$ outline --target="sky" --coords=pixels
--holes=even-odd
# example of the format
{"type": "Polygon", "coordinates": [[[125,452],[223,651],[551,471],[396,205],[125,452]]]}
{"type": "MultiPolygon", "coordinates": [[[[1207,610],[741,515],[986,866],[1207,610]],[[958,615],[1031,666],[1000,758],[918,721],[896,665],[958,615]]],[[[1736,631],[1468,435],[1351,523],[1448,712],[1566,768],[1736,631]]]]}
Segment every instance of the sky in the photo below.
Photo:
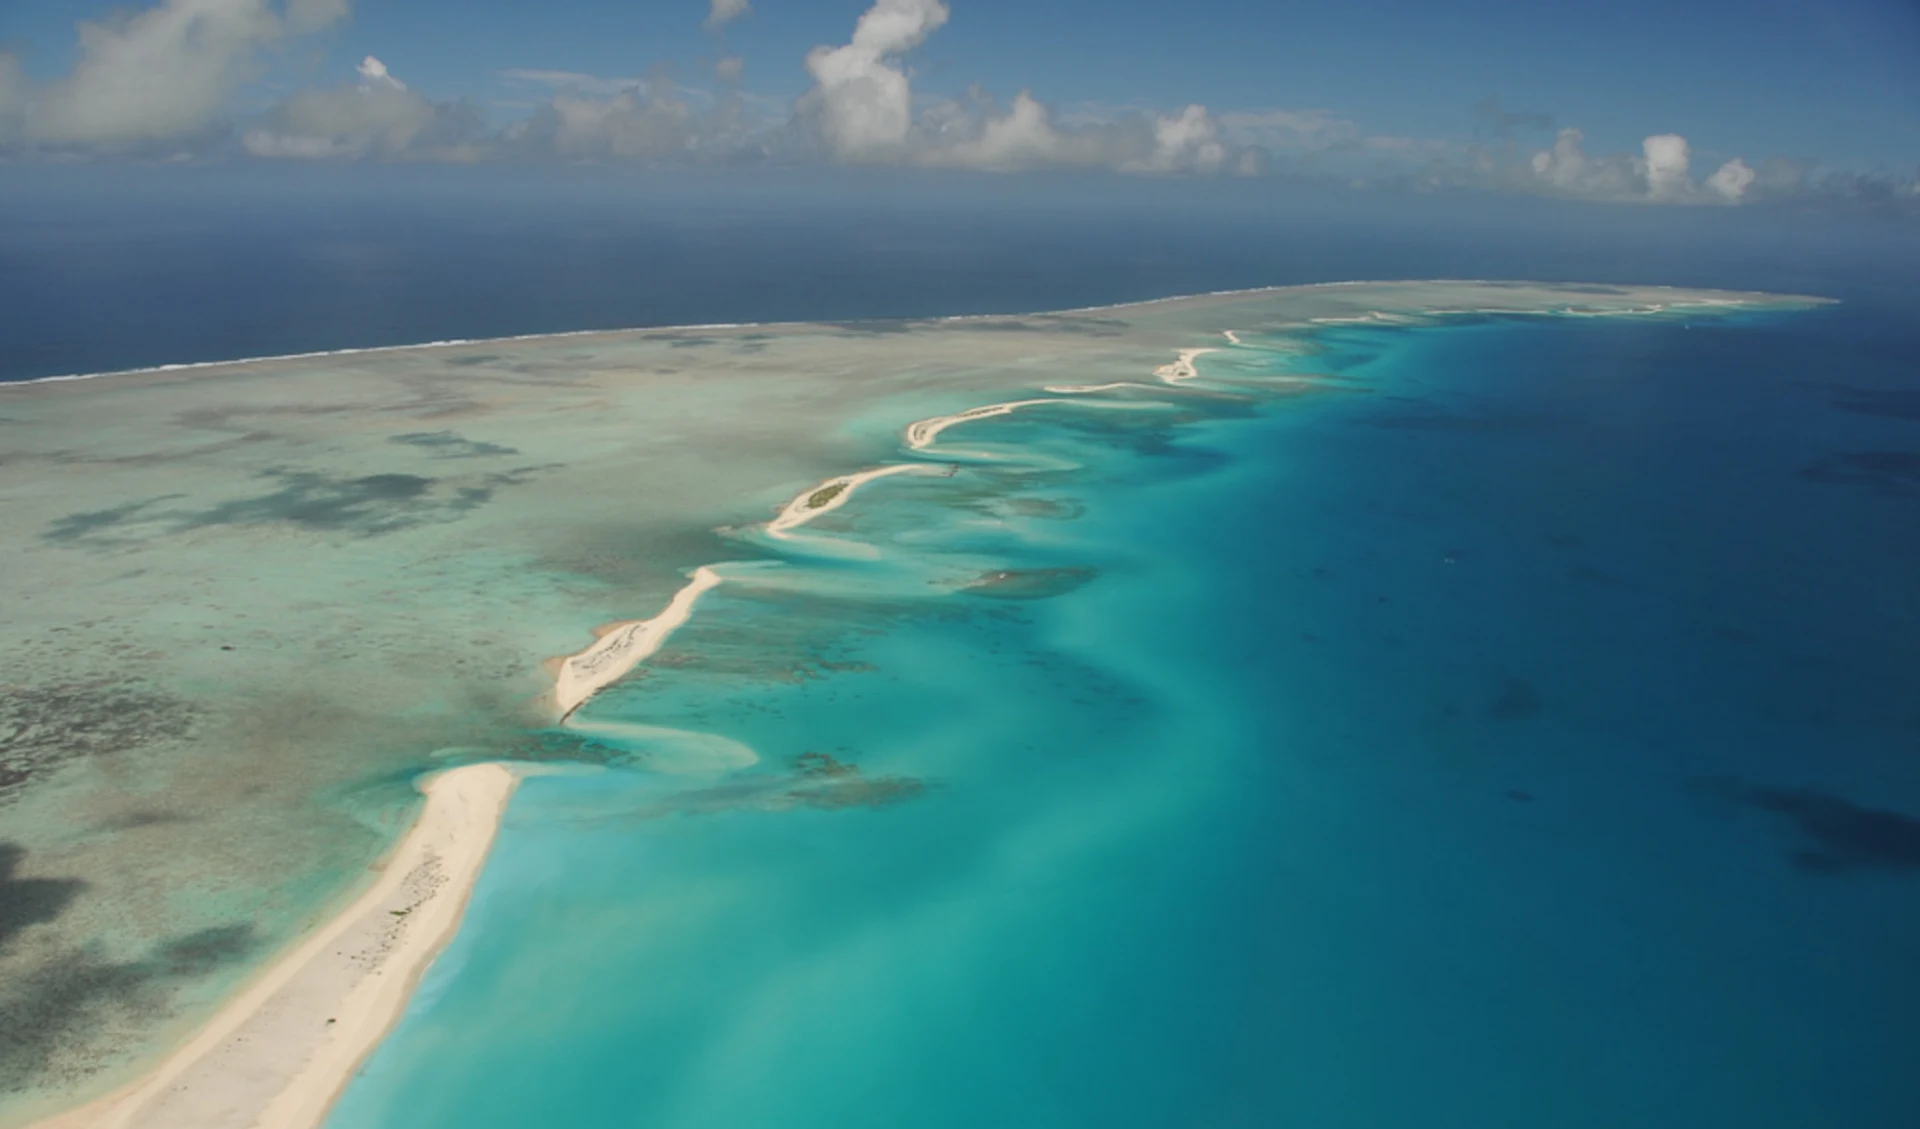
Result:
{"type": "Polygon", "coordinates": [[[462,0],[4,0],[0,19],[0,159],[697,163],[721,166],[812,162],[1006,171],[1078,167],[1139,176],[1270,176],[1684,205],[1730,205],[1782,198],[1920,200],[1920,5],[1911,0],[1619,0],[1582,6],[1518,0],[1179,0],[546,0],[538,5],[462,0]]]}

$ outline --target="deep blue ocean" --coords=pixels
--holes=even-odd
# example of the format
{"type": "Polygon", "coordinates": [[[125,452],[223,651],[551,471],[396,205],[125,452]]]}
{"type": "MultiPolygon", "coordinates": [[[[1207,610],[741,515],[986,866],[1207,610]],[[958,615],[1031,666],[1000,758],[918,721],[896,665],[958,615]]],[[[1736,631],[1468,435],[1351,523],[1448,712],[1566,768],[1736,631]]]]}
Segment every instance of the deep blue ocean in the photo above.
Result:
{"type": "MultiPolygon", "coordinates": [[[[38,280],[61,237],[4,220],[2,368],[11,376],[599,325],[1042,309],[1320,277],[1543,277],[1793,290],[1843,299],[1837,306],[1706,319],[1498,319],[1320,334],[1321,389],[1146,424],[1118,413],[1036,413],[968,424],[967,439],[1055,457],[1046,471],[983,462],[948,480],[874,484],[847,508],[847,534],[881,547],[873,562],[798,561],[828,578],[805,592],[737,585],[714,592],[644,683],[596,698],[590,716],[725,735],[758,749],[764,765],[724,786],[618,768],[524,783],[461,932],[328,1123],[332,1129],[567,1127],[1692,1127],[1908,1129],[1920,1122],[1920,348],[1909,230],[1877,221],[1539,208],[1511,219],[1414,201],[1396,215],[1266,210],[1241,201],[1220,217],[1114,208],[1032,235],[1069,208],[809,207],[839,217],[781,243],[768,215],[678,229],[654,218],[597,242],[584,220],[483,248],[387,229],[333,216],[383,268],[292,265],[258,248],[332,245],[312,222],[169,265],[193,224],[99,251],[38,280]],[[889,583],[957,559],[989,559],[1049,580],[1021,598],[908,599],[889,583]],[[765,805],[755,783],[856,764],[871,803],[765,805]],[[759,678],[745,656],[771,646],[816,665],[806,678],[759,678]],[[513,281],[478,282],[469,256],[495,256],[513,281]],[[649,231],[681,248],[622,259],[649,231]],[[110,299],[86,311],[61,296],[93,286],[110,299]]],[[[1202,376],[1280,371],[1256,342],[1201,359],[1202,376]]]]}

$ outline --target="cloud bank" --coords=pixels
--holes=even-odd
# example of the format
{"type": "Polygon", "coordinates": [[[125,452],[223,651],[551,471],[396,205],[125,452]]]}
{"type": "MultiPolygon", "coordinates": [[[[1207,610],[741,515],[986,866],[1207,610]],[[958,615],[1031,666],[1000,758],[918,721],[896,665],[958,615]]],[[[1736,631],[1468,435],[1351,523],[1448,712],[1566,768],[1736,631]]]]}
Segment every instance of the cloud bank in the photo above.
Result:
{"type": "Polygon", "coordinates": [[[260,124],[244,132],[241,139],[244,150],[257,157],[319,159],[422,154],[444,159],[475,159],[480,153],[473,140],[481,134],[480,115],[465,103],[437,104],[412,91],[377,58],[369,55],[358,65],[359,85],[299,92],[270,109],[260,124]]]}
{"type": "Polygon", "coordinates": [[[1529,163],[1537,187],[1564,195],[1602,200],[1668,203],[1740,203],[1755,180],[1755,173],[1739,156],[1727,161],[1698,185],[1691,174],[1691,146],[1686,138],[1677,134],[1658,134],[1643,139],[1640,155],[1589,156],[1584,149],[1584,137],[1577,128],[1560,130],[1552,147],[1535,153],[1529,163]]]}
{"type": "Polygon", "coordinates": [[[795,104],[795,118],[835,159],[852,162],[912,164],[1004,171],[1044,167],[1102,167],[1136,173],[1217,172],[1230,158],[1219,124],[1203,106],[1191,105],[1171,116],[1137,109],[1099,120],[1069,124],[1058,121],[1053,111],[1024,89],[1004,108],[976,88],[963,98],[937,100],[916,114],[910,75],[902,59],[946,23],[951,13],[944,0],[878,0],[860,18],[848,44],[816,47],[805,59],[814,84],[795,104]]]}
{"type": "Polygon", "coordinates": [[[711,0],[709,14],[703,25],[711,32],[716,32],[736,19],[746,14],[751,10],[748,0],[711,0]]]}
{"type": "MultiPolygon", "coordinates": [[[[914,55],[952,18],[948,0],[872,0],[843,43],[817,46],[801,60],[811,85],[790,104],[742,90],[743,58],[718,52],[710,67],[717,90],[678,86],[661,70],[640,78],[604,78],[570,71],[521,69],[499,72],[505,83],[538,91],[535,102],[514,101],[514,120],[503,124],[466,99],[435,101],[369,54],[340,86],[301,89],[235,121],[234,102],[281,54],[351,17],[352,0],[150,0],[146,8],[79,24],[77,61],[66,75],[36,86],[13,57],[0,51],[0,154],[169,156],[233,152],[270,159],[513,160],[774,163],[822,161],[1010,172],[1043,168],[1100,169],[1147,176],[1267,176],[1438,189],[1474,189],[1665,205],[1727,205],[1763,201],[1831,197],[1920,208],[1920,177],[1908,173],[1848,174],[1785,158],[1714,157],[1696,174],[1697,151],[1678,133],[1651,133],[1634,152],[1590,153],[1580,129],[1560,128],[1545,146],[1526,146],[1519,137],[1554,130],[1553,116],[1507,109],[1493,96],[1468,109],[1474,140],[1377,136],[1329,109],[1227,109],[1078,105],[1057,108],[1025,88],[1005,102],[975,87],[947,97],[915,90],[914,55]]],[[[715,36],[750,12],[749,0],[707,0],[704,25],[715,36]]]]}
{"type": "Polygon", "coordinates": [[[79,56],[71,72],[39,90],[10,95],[21,102],[21,129],[27,137],[46,144],[114,147],[173,140],[209,129],[237,86],[259,73],[262,52],[272,44],[323,30],[350,15],[350,0],[289,0],[278,10],[264,0],[165,0],[153,7],[78,24],[79,56]]]}

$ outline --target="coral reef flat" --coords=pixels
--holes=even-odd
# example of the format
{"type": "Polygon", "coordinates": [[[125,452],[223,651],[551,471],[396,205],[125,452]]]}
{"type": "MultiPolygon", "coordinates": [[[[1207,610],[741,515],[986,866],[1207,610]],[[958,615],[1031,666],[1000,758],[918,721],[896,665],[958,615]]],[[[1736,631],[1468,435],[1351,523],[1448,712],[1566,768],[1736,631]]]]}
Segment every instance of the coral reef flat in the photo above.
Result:
{"type": "MultiPolygon", "coordinates": [[[[0,1124],[24,1124],[116,1090],[192,1039],[223,1004],[376,887],[376,865],[416,822],[421,773],[489,761],[634,768],[681,781],[672,799],[648,794],[646,810],[876,813],[941,794],[917,775],[855,765],[837,751],[771,765],[736,738],[632,716],[623,703],[652,682],[713,669],[772,685],[811,677],[849,586],[895,606],[992,617],[1098,590],[1111,570],[1080,560],[1010,562],[978,547],[929,565],[892,562],[858,537],[857,514],[890,498],[932,498],[986,530],[1073,522],[1082,503],[1006,488],[1006,482],[1066,483],[1090,456],[1068,442],[1030,442],[1027,430],[1084,431],[1102,450],[1163,454],[1184,422],[1244,415],[1279,396],[1351,393],[1324,336],[1529,318],[1686,320],[1809,307],[1819,299],[1711,291],[1484,282],[1395,282],[1246,291],[1064,313],[871,323],[715,326],[500,340],[209,365],[0,386],[0,571],[10,585],[0,658],[0,1124]],[[785,614],[684,644],[665,616],[710,567],[709,601],[781,597],[785,614]]],[[[1494,684],[1487,713],[1517,728],[1553,705],[1553,690],[1514,675],[1494,684]]],[[[1894,480],[1885,463],[1820,463],[1815,483],[1894,480]]],[[[1887,413],[1882,401],[1849,391],[1840,410],[1887,413]]]]}

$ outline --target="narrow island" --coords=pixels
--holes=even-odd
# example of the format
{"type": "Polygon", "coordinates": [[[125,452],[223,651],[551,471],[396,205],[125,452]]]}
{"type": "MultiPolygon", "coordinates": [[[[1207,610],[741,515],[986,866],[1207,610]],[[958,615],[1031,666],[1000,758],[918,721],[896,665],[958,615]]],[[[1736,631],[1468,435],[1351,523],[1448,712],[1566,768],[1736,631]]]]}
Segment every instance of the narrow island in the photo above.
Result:
{"type": "MultiPolygon", "coordinates": [[[[230,644],[180,646],[177,619],[133,615],[199,593],[212,624],[241,623],[224,601],[249,598],[244,584],[201,590],[244,554],[213,551],[241,541],[310,585],[345,585],[357,575],[379,578],[381,614],[351,621],[322,682],[332,701],[380,718],[403,717],[428,691],[462,704],[484,679],[413,659],[413,641],[469,630],[476,601],[512,624],[473,634],[466,645],[501,668],[530,671],[524,640],[553,637],[555,617],[592,608],[570,583],[528,588],[526,563],[547,548],[556,497],[571,506],[564,528],[634,529],[637,511],[657,529],[680,530],[675,513],[724,514],[744,490],[765,489],[751,451],[684,471],[689,449],[674,427],[636,441],[626,419],[661,417],[674,386],[657,332],[501,344],[497,351],[571,375],[584,348],[609,358],[586,383],[483,384],[499,357],[461,366],[459,349],[392,351],[355,360],[365,370],[427,373],[452,403],[498,399],[473,438],[437,430],[441,401],[391,400],[404,383],[382,377],[352,388],[328,358],[213,366],[201,371],[7,391],[10,411],[29,424],[18,433],[68,463],[95,438],[101,405],[120,411],[148,459],[170,458],[182,493],[146,501],[146,473],[115,452],[61,478],[62,491],[16,491],[28,508],[0,549],[30,603],[61,608],[55,622],[87,622],[105,591],[134,608],[113,629],[138,635],[157,672],[179,668],[193,675],[176,693],[209,716],[246,717],[272,691],[317,683],[301,656],[359,596],[343,587],[324,602],[264,588],[253,600],[244,666],[230,644]],[[288,433],[247,440],[287,458],[338,457],[339,466],[277,475],[262,498],[259,472],[195,430],[241,418],[268,419],[288,433]],[[466,516],[482,504],[499,507],[489,542],[519,536],[515,553],[477,564],[466,516]],[[469,458],[509,460],[483,475],[439,460],[451,444],[469,458]],[[680,467],[676,489],[622,493],[606,482],[654,482],[680,467]],[[347,398],[355,410],[288,411],[287,404],[347,398]],[[50,543],[63,547],[60,570],[26,568],[50,543]],[[318,545],[348,566],[302,570],[318,545]],[[364,644],[382,631],[394,632],[385,651],[364,644]],[[301,638],[303,647],[270,648],[280,638],[301,638]]],[[[362,892],[263,966],[183,1044],[123,1087],[34,1125],[41,1129],[314,1129],[404,1010],[412,990],[457,930],[519,777],[505,754],[421,778],[424,806],[362,892]]],[[[1396,283],[1212,295],[1129,307],[1126,333],[1115,342],[1036,322],[1044,347],[960,324],[915,323],[914,357],[948,358],[964,387],[913,374],[892,339],[835,346],[865,368],[815,361],[821,409],[776,435],[795,449],[901,387],[947,406],[963,391],[986,404],[909,423],[891,457],[927,461],[945,429],[1041,405],[1167,410],[1168,401],[1089,398],[1084,393],[1150,386],[1117,378],[1151,369],[1163,389],[1198,380],[1196,359],[1216,349],[1178,347],[1237,323],[1249,334],[1302,335],[1342,319],[1417,324],[1499,308],[1564,317],[1703,313],[1814,300],[1631,287],[1593,293],[1549,286],[1396,283]]],[[[588,647],[553,661],[540,724],[565,723],[581,706],[659,651],[730,567],[717,561],[696,566],[655,616],[606,624],[588,647]]],[[[796,369],[763,364],[758,341],[749,361],[720,362],[670,410],[680,427],[732,435],[763,381],[790,390],[796,369]]],[[[896,475],[951,475],[950,462],[897,461],[820,481],[795,495],[756,531],[776,543],[850,502],[865,483],[896,475]]],[[[1090,581],[1090,568],[988,570],[948,590],[994,599],[1042,599],[1090,581]]],[[[236,738],[216,747],[236,777],[262,763],[257,746],[236,738]]],[[[810,781],[848,781],[853,775],[828,758],[803,765],[810,781]]],[[[775,336],[775,351],[818,347],[804,325],[775,336]]],[[[45,482],[11,466],[0,470],[0,487],[45,482]]],[[[145,763],[167,764],[176,746],[157,743],[145,763]]],[[[171,698],[136,701],[165,721],[171,698]]],[[[364,769],[344,756],[329,783],[364,769]]],[[[602,558],[630,549],[630,540],[608,539],[602,558]]],[[[32,639],[20,634],[11,650],[33,655],[32,639]]],[[[495,725],[526,722],[503,711],[495,725]]]]}
{"type": "Polygon", "coordinates": [[[420,782],[426,801],[411,829],[387,857],[371,887],[290,951],[269,965],[185,1044],[136,1081],[86,1106],[39,1123],[36,1129],[308,1129],[320,1125],[360,1064],[398,1020],[424,972],[456,932],[519,777],[504,764],[482,763],[439,772],[420,782]]]}

